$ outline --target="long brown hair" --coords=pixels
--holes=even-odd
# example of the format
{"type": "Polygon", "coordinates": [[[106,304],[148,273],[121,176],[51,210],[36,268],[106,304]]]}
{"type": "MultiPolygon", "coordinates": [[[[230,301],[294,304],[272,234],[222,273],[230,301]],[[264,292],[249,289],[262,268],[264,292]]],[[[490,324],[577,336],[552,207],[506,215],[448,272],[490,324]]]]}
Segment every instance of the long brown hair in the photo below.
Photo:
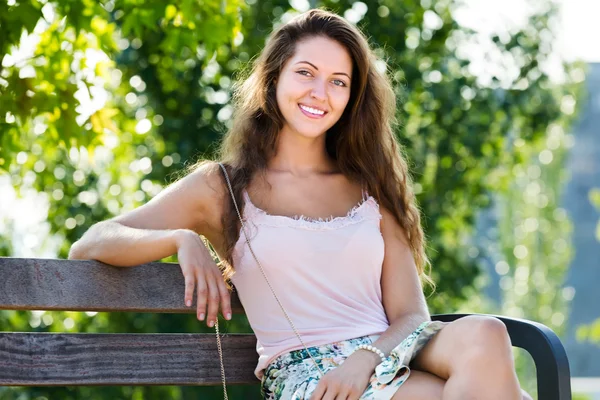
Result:
{"type": "MultiPolygon", "coordinates": [[[[277,79],[286,61],[293,56],[296,44],[301,40],[317,36],[323,36],[336,41],[345,47],[353,60],[353,68],[350,99],[341,118],[326,134],[326,150],[344,175],[367,188],[379,203],[391,212],[405,232],[422,282],[433,284],[426,271],[429,264],[425,251],[425,240],[406,162],[394,133],[396,105],[396,98],[390,81],[386,74],[377,69],[377,58],[362,33],[354,26],[338,15],[321,9],[313,9],[298,16],[274,31],[269,37],[265,47],[252,64],[249,75],[235,86],[233,96],[234,114],[231,129],[227,132],[221,145],[219,158],[226,165],[236,200],[241,209],[244,203],[242,193],[255,174],[264,174],[269,159],[274,155],[278,134],[284,125],[284,119],[277,105],[275,91],[277,79]]],[[[233,203],[229,200],[223,215],[226,265],[224,271],[226,277],[230,277],[234,268],[232,256],[233,247],[239,238],[240,226],[233,203]]]]}

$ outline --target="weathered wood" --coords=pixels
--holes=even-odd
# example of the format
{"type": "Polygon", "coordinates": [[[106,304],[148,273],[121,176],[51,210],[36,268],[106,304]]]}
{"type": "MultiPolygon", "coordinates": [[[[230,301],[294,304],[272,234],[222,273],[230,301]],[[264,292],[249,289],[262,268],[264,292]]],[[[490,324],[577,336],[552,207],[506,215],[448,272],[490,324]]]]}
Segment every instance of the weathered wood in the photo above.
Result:
{"type": "MultiPolygon", "coordinates": [[[[196,298],[192,307],[185,307],[184,302],[184,279],[178,264],[170,263],[149,263],[134,267],[119,267],[111,266],[95,261],[45,259],[10,258],[0,257],[0,309],[21,310],[107,311],[194,313],[196,298]]],[[[232,295],[232,306],[234,314],[244,312],[235,291],[232,295]]]]}
{"type": "MultiPolygon", "coordinates": [[[[0,333],[0,386],[129,385],[217,385],[221,383],[219,361],[215,336],[204,334],[74,334],[52,333],[0,333]]],[[[253,373],[257,360],[255,335],[226,334],[222,336],[225,370],[228,384],[259,383],[253,373]]]]}

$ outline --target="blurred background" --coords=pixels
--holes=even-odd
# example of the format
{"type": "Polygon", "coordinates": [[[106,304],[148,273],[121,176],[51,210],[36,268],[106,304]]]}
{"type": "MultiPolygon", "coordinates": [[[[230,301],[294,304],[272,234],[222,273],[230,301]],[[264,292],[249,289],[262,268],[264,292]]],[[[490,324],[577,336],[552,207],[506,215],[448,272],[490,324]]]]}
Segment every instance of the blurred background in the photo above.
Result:
{"type": "MultiPolygon", "coordinates": [[[[260,50],[271,28],[312,7],[327,6],[362,28],[387,64],[399,98],[398,115],[402,123],[397,133],[409,157],[424,221],[437,291],[428,295],[431,313],[480,312],[527,318],[546,324],[560,336],[569,355],[575,399],[600,399],[600,223],[600,44],[600,0],[363,0],[221,0],[150,2],[134,0],[0,0],[0,256],[66,258],[70,245],[94,223],[140,206],[180,176],[184,167],[203,157],[211,157],[231,118],[230,92],[237,75],[260,50]]],[[[194,315],[0,311],[0,328],[5,331],[65,332],[212,332],[196,320],[194,315]]],[[[41,387],[33,388],[0,388],[0,400],[55,399],[162,399],[221,398],[221,388],[177,387],[41,387]]],[[[516,350],[519,377],[524,388],[535,396],[535,369],[528,355],[516,350]]],[[[251,332],[246,319],[239,317],[221,326],[227,332],[251,332]]],[[[230,387],[231,398],[258,398],[257,387],[230,387]]]]}

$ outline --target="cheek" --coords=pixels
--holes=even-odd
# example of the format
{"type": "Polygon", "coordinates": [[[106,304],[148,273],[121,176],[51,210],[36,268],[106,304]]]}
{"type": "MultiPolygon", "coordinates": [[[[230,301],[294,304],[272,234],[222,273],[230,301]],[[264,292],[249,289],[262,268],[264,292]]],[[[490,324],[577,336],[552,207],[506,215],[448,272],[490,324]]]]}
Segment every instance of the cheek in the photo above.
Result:
{"type": "Polygon", "coordinates": [[[279,85],[276,89],[276,102],[279,109],[280,110],[282,110],[283,103],[282,98],[283,96],[282,91],[280,88],[280,86],[279,85]]]}
{"type": "Polygon", "coordinates": [[[289,108],[293,104],[294,104],[300,95],[301,91],[297,84],[298,83],[287,81],[279,85],[276,91],[276,96],[278,105],[281,109],[285,108],[289,108]]]}
{"type": "Polygon", "coordinates": [[[332,97],[333,101],[335,105],[335,108],[340,115],[341,115],[347,106],[349,102],[350,97],[349,92],[345,92],[347,93],[340,93],[335,96],[332,97]]]}

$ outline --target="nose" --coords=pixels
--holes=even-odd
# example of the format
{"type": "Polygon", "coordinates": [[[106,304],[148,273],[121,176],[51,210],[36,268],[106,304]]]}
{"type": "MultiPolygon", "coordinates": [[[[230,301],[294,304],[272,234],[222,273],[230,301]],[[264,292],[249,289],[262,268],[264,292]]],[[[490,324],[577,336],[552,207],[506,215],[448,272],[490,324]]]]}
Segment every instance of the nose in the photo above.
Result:
{"type": "Polygon", "coordinates": [[[311,92],[311,97],[315,99],[320,101],[324,101],[326,98],[326,91],[325,82],[319,79],[316,79],[311,92]]]}

